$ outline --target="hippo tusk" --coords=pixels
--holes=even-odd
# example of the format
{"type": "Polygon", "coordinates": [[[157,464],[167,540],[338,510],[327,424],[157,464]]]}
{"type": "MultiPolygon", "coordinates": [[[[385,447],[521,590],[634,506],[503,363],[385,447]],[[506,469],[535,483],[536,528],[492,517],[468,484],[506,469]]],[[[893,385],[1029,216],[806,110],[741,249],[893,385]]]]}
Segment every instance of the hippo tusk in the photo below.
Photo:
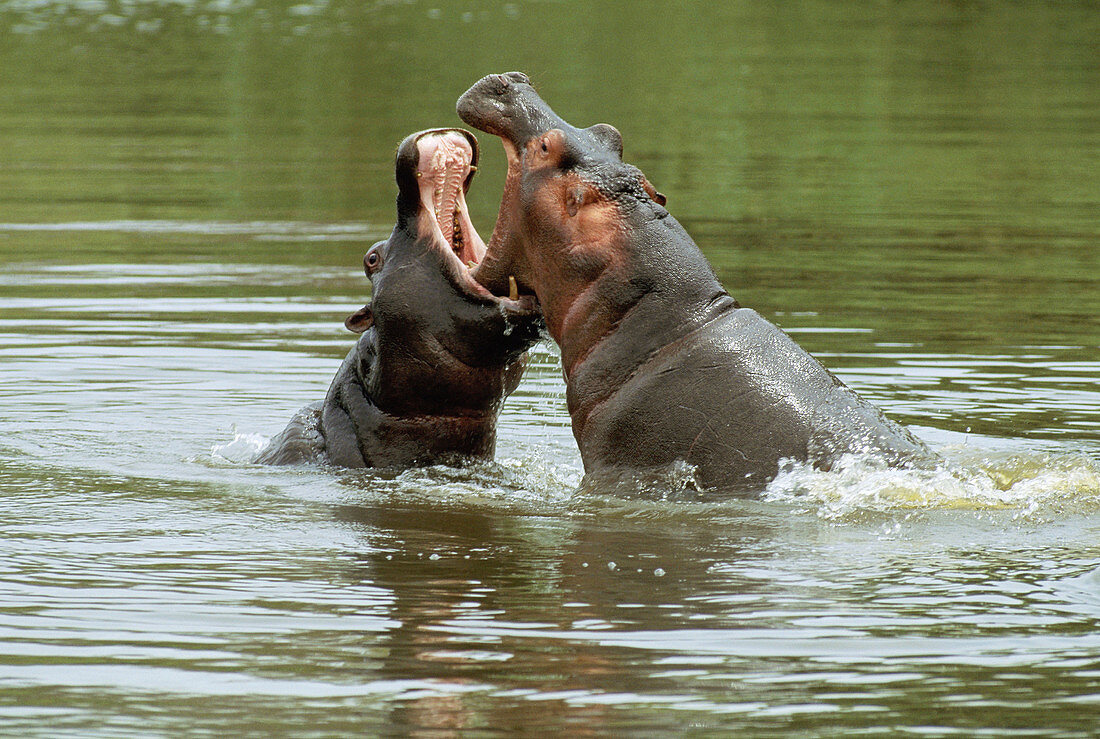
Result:
{"type": "Polygon", "coordinates": [[[514,276],[510,275],[508,279],[509,279],[509,299],[514,301],[518,299],[519,295],[517,282],[514,276]]]}

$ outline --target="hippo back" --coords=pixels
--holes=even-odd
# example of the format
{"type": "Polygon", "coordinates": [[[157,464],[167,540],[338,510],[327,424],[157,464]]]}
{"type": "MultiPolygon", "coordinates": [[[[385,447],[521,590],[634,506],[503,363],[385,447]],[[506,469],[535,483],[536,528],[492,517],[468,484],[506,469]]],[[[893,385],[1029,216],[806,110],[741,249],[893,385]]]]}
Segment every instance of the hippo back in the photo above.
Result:
{"type": "Polygon", "coordinates": [[[844,454],[876,454],[895,464],[931,455],[922,443],[852,391],[783,332],[750,309],[734,308],[653,354],[617,390],[592,411],[578,439],[587,473],[618,468],[656,468],[680,459],[695,467],[696,480],[702,487],[729,490],[758,490],[777,473],[782,459],[806,460],[825,470],[844,454]]]}

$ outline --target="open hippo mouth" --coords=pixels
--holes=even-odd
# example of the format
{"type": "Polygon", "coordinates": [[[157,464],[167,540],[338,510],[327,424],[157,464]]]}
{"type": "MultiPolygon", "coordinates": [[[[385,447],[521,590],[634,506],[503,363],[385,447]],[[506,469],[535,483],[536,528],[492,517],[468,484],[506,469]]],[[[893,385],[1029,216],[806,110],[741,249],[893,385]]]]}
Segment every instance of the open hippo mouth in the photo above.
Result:
{"type": "Polygon", "coordinates": [[[458,129],[437,129],[423,132],[415,140],[417,155],[416,176],[420,199],[420,229],[423,237],[425,227],[441,253],[456,284],[464,291],[480,300],[492,300],[510,312],[521,313],[537,312],[538,308],[534,295],[520,295],[515,280],[511,279],[508,297],[497,296],[471,277],[471,273],[484,259],[487,248],[471,221],[465,195],[477,170],[478,143],[471,133],[458,129]]]}
{"type": "Polygon", "coordinates": [[[427,215],[437,241],[442,241],[463,265],[478,264],[484,256],[485,244],[472,225],[464,195],[476,170],[478,153],[476,140],[461,131],[451,129],[424,132],[416,141],[418,160],[416,172],[423,213],[427,215]]]}

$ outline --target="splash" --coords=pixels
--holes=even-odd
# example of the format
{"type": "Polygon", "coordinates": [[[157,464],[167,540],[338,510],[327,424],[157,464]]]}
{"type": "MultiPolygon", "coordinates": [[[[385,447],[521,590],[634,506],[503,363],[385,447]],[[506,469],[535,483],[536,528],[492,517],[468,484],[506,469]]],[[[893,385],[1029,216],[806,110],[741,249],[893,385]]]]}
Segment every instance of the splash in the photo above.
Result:
{"type": "MultiPolygon", "coordinates": [[[[1014,520],[1032,521],[1100,513],[1100,458],[1081,452],[1010,452],[966,447],[940,450],[945,462],[932,469],[901,469],[889,467],[877,458],[848,454],[827,473],[804,463],[788,462],[759,496],[717,498],[697,489],[690,466],[680,464],[656,474],[612,477],[585,476],[577,467],[542,453],[475,463],[459,462],[400,470],[386,469],[348,470],[323,466],[308,466],[325,477],[357,502],[419,504],[509,511],[521,515],[613,515],[649,518],[674,514],[712,517],[737,514],[768,515],[775,503],[831,521],[852,521],[866,517],[949,510],[1002,511],[1014,520]]],[[[270,439],[262,434],[239,432],[234,426],[232,440],[212,446],[210,454],[193,460],[214,467],[248,467],[270,439]]],[[[301,467],[287,481],[299,480],[301,467]]]]}
{"type": "Polygon", "coordinates": [[[269,442],[269,437],[258,433],[243,433],[233,427],[234,438],[230,441],[222,444],[215,444],[211,449],[208,461],[214,465],[240,465],[249,464],[269,442]]]}
{"type": "Polygon", "coordinates": [[[640,470],[628,469],[612,469],[586,474],[582,479],[578,492],[579,497],[597,500],[604,497],[615,497],[664,503],[690,502],[714,498],[700,489],[696,479],[696,468],[685,461],[678,461],[669,465],[640,470]]]}
{"type": "Polygon", "coordinates": [[[879,460],[861,456],[846,456],[829,472],[819,471],[804,463],[787,464],[765,490],[764,500],[793,503],[830,520],[847,519],[869,513],[887,513],[901,511],[957,509],[1010,511],[1014,519],[1094,513],[1100,509],[1100,461],[1082,454],[1020,453],[1010,454],[969,450],[952,453],[940,466],[930,469],[899,469],[887,467],[879,460]]]}
{"type": "Polygon", "coordinates": [[[519,515],[559,515],[579,482],[579,475],[571,468],[565,467],[536,454],[519,459],[505,459],[448,464],[440,464],[403,470],[381,469],[345,470],[338,473],[340,482],[350,490],[355,500],[392,504],[442,505],[453,508],[506,511],[519,515]]]}

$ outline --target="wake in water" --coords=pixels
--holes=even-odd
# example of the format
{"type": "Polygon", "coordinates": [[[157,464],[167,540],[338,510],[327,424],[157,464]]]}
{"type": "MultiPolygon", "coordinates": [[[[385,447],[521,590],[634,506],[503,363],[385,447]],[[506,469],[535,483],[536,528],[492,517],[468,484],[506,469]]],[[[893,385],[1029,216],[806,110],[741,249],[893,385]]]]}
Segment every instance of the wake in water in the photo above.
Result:
{"type": "MultiPolygon", "coordinates": [[[[501,458],[494,461],[434,465],[404,469],[381,468],[349,469],[320,464],[309,464],[286,466],[258,466],[266,471],[288,481],[290,488],[300,485],[302,473],[321,473],[358,502],[400,505],[434,504],[455,507],[488,507],[497,510],[512,510],[519,515],[552,515],[560,513],[580,483],[581,474],[571,466],[555,463],[536,451],[521,458],[501,458]]],[[[252,459],[271,441],[266,435],[255,433],[243,433],[233,428],[234,439],[214,445],[208,455],[192,460],[216,467],[242,468],[255,466],[252,459]]]]}
{"type": "Polygon", "coordinates": [[[967,450],[948,455],[943,464],[933,469],[892,469],[869,457],[847,456],[829,472],[822,472],[802,463],[786,465],[765,490],[764,500],[795,504],[826,519],[843,519],[864,513],[930,509],[1013,510],[1015,519],[1040,515],[1065,515],[1090,513],[1100,510],[1100,462],[1083,454],[1021,453],[1002,453],[986,450],[967,450]]]}
{"type": "MultiPolygon", "coordinates": [[[[784,504],[828,520],[846,520],[863,514],[955,509],[1010,511],[1014,519],[1100,512],[1100,461],[1083,453],[1002,452],[971,447],[940,450],[946,461],[934,469],[901,469],[888,467],[873,457],[847,456],[828,473],[803,463],[788,463],[762,493],[761,501],[784,504]]],[[[690,468],[677,466],[661,475],[607,481],[583,477],[575,468],[536,455],[461,466],[436,465],[405,470],[348,470],[311,466],[306,469],[334,471],[341,486],[380,502],[439,503],[514,508],[520,513],[538,515],[593,512],[619,499],[647,507],[702,503],[721,506],[721,501],[696,490],[690,468]]],[[[234,431],[234,440],[214,446],[205,462],[213,466],[245,467],[269,441],[264,435],[234,431]]]]}

